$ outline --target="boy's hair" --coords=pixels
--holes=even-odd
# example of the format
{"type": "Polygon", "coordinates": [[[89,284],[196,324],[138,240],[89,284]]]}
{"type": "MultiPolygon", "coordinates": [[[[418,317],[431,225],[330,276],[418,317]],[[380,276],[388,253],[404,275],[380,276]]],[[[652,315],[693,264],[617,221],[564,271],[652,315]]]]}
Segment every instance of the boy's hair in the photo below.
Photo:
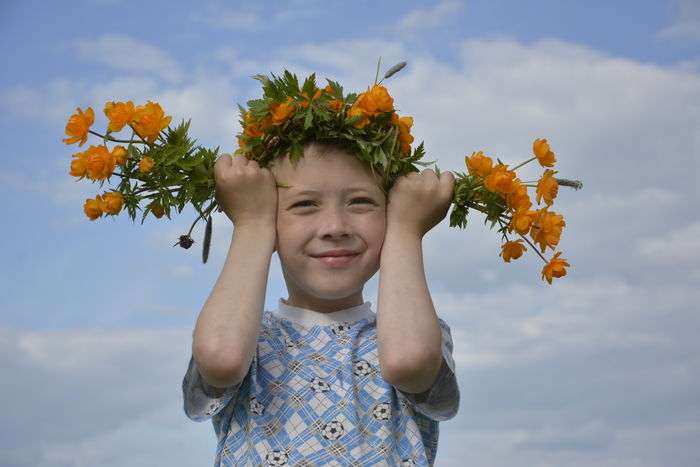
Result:
{"type": "MultiPolygon", "coordinates": [[[[322,140],[309,140],[303,144],[303,151],[304,157],[313,156],[323,157],[338,152],[343,152],[349,155],[356,156],[351,145],[346,140],[338,139],[326,139],[322,140]]],[[[382,179],[383,175],[382,170],[372,166],[364,162],[358,158],[366,170],[374,179],[378,187],[383,191],[382,186],[382,179]]],[[[291,163],[296,167],[297,160],[291,163]]],[[[290,162],[293,159],[289,158],[290,162]]]]}

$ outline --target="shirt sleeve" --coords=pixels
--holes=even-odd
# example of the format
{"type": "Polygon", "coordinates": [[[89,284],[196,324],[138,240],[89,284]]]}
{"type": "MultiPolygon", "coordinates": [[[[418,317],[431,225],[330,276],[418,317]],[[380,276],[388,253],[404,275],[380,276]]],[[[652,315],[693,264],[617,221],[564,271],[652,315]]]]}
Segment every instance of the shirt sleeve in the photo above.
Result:
{"type": "Polygon", "coordinates": [[[407,393],[397,388],[397,392],[406,399],[415,410],[431,419],[438,421],[443,421],[451,419],[457,414],[460,400],[460,395],[455,372],[455,365],[453,357],[453,345],[450,328],[442,319],[438,318],[442,334],[442,348],[443,360],[436,380],[430,388],[424,392],[419,394],[407,393]]]}
{"type": "Polygon", "coordinates": [[[222,391],[208,384],[202,377],[192,356],[191,356],[187,372],[183,380],[182,387],[184,402],[184,409],[185,413],[189,419],[199,422],[208,420],[219,413],[237,394],[244,381],[229,387],[222,391]]]}

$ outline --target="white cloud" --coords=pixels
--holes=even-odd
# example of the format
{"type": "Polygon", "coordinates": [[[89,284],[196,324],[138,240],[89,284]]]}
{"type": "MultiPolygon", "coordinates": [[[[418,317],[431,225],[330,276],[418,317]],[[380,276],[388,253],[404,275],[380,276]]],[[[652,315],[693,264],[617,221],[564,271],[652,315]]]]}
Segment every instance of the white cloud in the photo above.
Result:
{"type": "Polygon", "coordinates": [[[246,30],[252,30],[261,27],[261,19],[258,13],[250,11],[243,11],[224,8],[207,5],[204,11],[194,11],[192,18],[195,22],[203,23],[207,25],[235,31],[246,30]]]}
{"type": "Polygon", "coordinates": [[[222,152],[230,152],[238,147],[235,136],[239,130],[236,89],[229,79],[211,73],[201,72],[192,78],[191,82],[182,87],[162,90],[157,96],[160,103],[173,118],[173,123],[185,119],[191,119],[190,134],[201,145],[213,148],[220,145],[222,152]]]}
{"type": "Polygon", "coordinates": [[[471,292],[433,292],[438,313],[449,323],[453,324],[456,363],[465,368],[494,368],[533,363],[556,356],[588,355],[598,352],[632,349],[671,349],[675,344],[665,333],[655,329],[653,325],[661,314],[681,313],[673,319],[689,318],[692,303],[700,298],[699,294],[692,285],[664,285],[637,287],[610,277],[588,281],[574,280],[559,283],[549,291],[543,291],[538,286],[507,285],[491,291],[471,292]],[[635,315],[634,322],[629,322],[630,313],[635,315]]]}
{"type": "Polygon", "coordinates": [[[695,0],[674,0],[676,14],[672,24],[664,28],[658,32],[657,37],[661,39],[679,39],[700,40],[700,4],[695,0]]]}
{"type": "Polygon", "coordinates": [[[94,465],[115,466],[158,465],[198,465],[205,459],[213,459],[215,440],[210,424],[199,424],[189,421],[182,410],[181,382],[187,367],[191,346],[191,329],[133,330],[112,330],[94,329],[36,332],[0,327],[0,360],[5,371],[13,377],[3,379],[0,391],[4,403],[1,418],[4,429],[0,442],[4,461],[14,465],[57,466],[81,466],[94,465]]]}
{"type": "Polygon", "coordinates": [[[581,423],[574,421],[569,424],[547,424],[543,427],[500,429],[485,427],[481,429],[456,429],[449,425],[442,427],[436,465],[457,466],[466,464],[493,467],[507,467],[515,465],[534,465],[552,467],[564,465],[572,467],[656,467],[668,465],[670,459],[678,466],[694,466],[696,458],[695,450],[691,448],[700,431],[696,423],[681,421],[662,426],[642,424],[638,427],[621,427],[612,432],[610,426],[599,420],[594,420],[581,423]]]}
{"type": "Polygon", "coordinates": [[[83,79],[71,80],[64,78],[57,78],[35,88],[31,88],[25,85],[19,85],[9,88],[1,94],[4,107],[15,114],[30,118],[42,123],[47,122],[51,123],[59,141],[66,137],[64,133],[64,128],[71,114],[76,111],[76,107],[80,107],[84,110],[88,107],[92,107],[95,113],[95,124],[94,128],[106,126],[106,118],[103,113],[103,105],[107,101],[134,100],[137,104],[142,103],[156,95],[159,88],[153,79],[141,76],[124,76],[114,78],[106,82],[89,82],[83,79]]]}
{"type": "Polygon", "coordinates": [[[318,15],[317,9],[325,5],[315,0],[299,0],[276,4],[271,8],[261,4],[254,4],[238,5],[234,8],[218,5],[209,4],[199,9],[192,14],[192,20],[197,23],[234,32],[256,32],[274,27],[284,23],[310,18],[318,15]]]}
{"type": "Polygon", "coordinates": [[[700,260],[700,221],[692,223],[671,231],[667,232],[655,237],[646,237],[638,239],[637,246],[639,253],[658,264],[671,265],[681,265],[696,266],[700,260]]]}
{"type": "MultiPolygon", "coordinates": [[[[443,425],[437,465],[459,465],[463,462],[487,466],[529,465],[622,466],[635,465],[648,467],[662,465],[678,451],[686,459],[692,459],[694,435],[700,433],[700,426],[687,411],[700,384],[692,369],[700,362],[700,347],[693,336],[699,320],[695,308],[700,296],[694,284],[628,283],[608,276],[588,281],[570,279],[546,291],[534,286],[503,285],[497,290],[432,294],[438,314],[451,325],[462,401],[457,418],[443,425]]],[[[693,465],[689,460],[678,465],[693,465]]]]}
{"type": "MultiPolygon", "coordinates": [[[[75,81],[61,78],[53,80],[38,88],[34,88],[24,85],[17,85],[5,90],[2,94],[3,107],[15,114],[44,121],[46,119],[56,122],[63,121],[64,126],[71,113],[75,112],[76,106],[84,109],[92,104],[79,94],[81,90],[85,85],[85,81],[79,79],[75,81]]],[[[60,133],[63,138],[63,126],[60,133]]]]}
{"type": "Polygon", "coordinates": [[[77,51],[83,58],[102,63],[115,69],[138,73],[145,73],[154,74],[169,83],[178,83],[183,77],[183,73],[179,64],[168,53],[157,47],[125,35],[107,34],[95,40],[81,40],[76,42],[75,46],[77,51]]]}
{"type": "Polygon", "coordinates": [[[435,28],[439,26],[450,17],[450,15],[460,10],[462,6],[459,2],[452,0],[442,0],[431,8],[419,8],[411,11],[399,19],[395,27],[396,31],[404,35],[408,35],[413,34],[421,30],[435,28]]]}

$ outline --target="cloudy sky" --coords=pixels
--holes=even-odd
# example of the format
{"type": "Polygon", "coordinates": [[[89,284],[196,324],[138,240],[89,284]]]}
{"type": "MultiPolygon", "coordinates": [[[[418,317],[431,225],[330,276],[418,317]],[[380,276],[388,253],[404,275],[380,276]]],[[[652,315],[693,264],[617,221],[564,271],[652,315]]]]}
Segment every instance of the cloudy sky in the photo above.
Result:
{"type": "MultiPolygon", "coordinates": [[[[251,74],[290,71],[342,81],[347,89],[363,90],[373,79],[378,55],[387,66],[406,59],[410,65],[387,83],[402,114],[415,116],[413,132],[442,169],[464,171],[463,156],[479,149],[514,164],[529,156],[534,138],[547,137],[557,155],[559,176],[583,180],[583,191],[562,188],[553,208],[567,221],[559,247],[572,266],[567,276],[549,285],[539,278],[543,262],[532,251],[509,265],[498,257],[500,239],[476,212],[466,231],[439,225],[423,241],[426,271],[437,313],[451,325],[462,401],[458,416],[442,424],[437,466],[507,466],[688,467],[700,465],[700,348],[696,334],[700,326],[700,218],[697,207],[700,148],[700,3],[696,0],[662,1],[637,0],[576,2],[572,0],[393,2],[299,0],[288,2],[147,2],[99,0],[48,2],[4,0],[0,5],[2,55],[0,128],[5,136],[0,179],[4,236],[0,250],[0,464],[4,467],[134,467],[211,465],[216,444],[211,424],[190,422],[183,413],[180,384],[189,359],[193,324],[222,267],[233,226],[222,213],[215,217],[211,260],[204,266],[198,242],[190,251],[171,247],[196,217],[190,208],[174,218],[133,223],[127,215],[90,222],[82,212],[83,201],[102,192],[88,181],[77,182],[68,175],[71,156],[79,148],[62,144],[66,120],[77,106],[95,108],[97,130],[107,125],[101,108],[107,100],[159,101],[174,121],[192,118],[191,133],[204,145],[233,151],[239,126],[236,105],[260,94],[251,74]]],[[[286,292],[275,255],[265,303],[270,310],[286,292]]],[[[376,304],[377,276],[367,284],[365,298],[376,304]]],[[[541,172],[531,164],[521,169],[524,177],[537,178],[541,172]]]]}

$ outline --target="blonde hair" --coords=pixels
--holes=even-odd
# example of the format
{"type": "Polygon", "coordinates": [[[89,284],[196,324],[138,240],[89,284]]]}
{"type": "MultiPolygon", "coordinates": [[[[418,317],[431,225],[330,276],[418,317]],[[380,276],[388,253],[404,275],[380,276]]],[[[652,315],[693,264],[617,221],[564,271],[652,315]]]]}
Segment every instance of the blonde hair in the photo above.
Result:
{"type": "Polygon", "coordinates": [[[379,187],[383,192],[382,185],[382,173],[377,168],[370,165],[357,158],[351,147],[342,140],[311,140],[303,145],[304,153],[304,157],[311,156],[323,157],[329,154],[340,152],[356,158],[362,164],[366,171],[375,181],[379,187]]]}

